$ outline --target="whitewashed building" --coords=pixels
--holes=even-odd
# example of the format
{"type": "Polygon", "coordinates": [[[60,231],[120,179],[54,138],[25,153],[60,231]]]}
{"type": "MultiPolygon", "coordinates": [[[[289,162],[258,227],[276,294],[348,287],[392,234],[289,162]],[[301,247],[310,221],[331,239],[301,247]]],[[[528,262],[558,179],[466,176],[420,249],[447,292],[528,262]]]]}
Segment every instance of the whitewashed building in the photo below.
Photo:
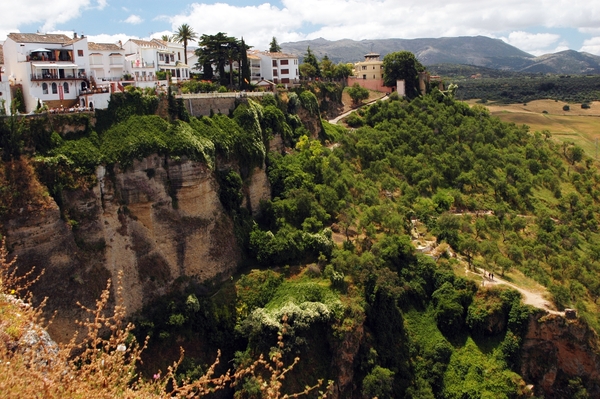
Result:
{"type": "Polygon", "coordinates": [[[184,60],[183,45],[178,43],[167,42],[157,39],[148,40],[129,39],[124,45],[125,55],[127,60],[126,67],[127,72],[131,74],[136,81],[156,80],[156,72],[161,71],[168,72],[174,81],[188,80],[190,76],[189,66],[185,64],[184,60]]]}
{"type": "Polygon", "coordinates": [[[123,80],[125,63],[125,50],[117,44],[107,43],[98,43],[88,42],[88,46],[90,61],[90,66],[91,76],[98,82],[107,82],[123,80]]]}
{"type": "Polygon", "coordinates": [[[5,114],[7,115],[10,114],[10,104],[11,102],[10,87],[6,73],[5,74],[4,61],[3,49],[0,45],[0,115],[5,114]]]}
{"type": "Polygon", "coordinates": [[[261,72],[261,78],[267,80],[274,82],[276,84],[282,84],[286,85],[291,84],[298,83],[299,79],[298,58],[296,55],[289,54],[278,52],[259,52],[255,54],[260,58],[261,72]]]}
{"type": "Polygon", "coordinates": [[[80,91],[89,88],[90,84],[89,79],[90,70],[89,65],[89,54],[87,38],[75,35],[71,38],[63,34],[21,33],[10,33],[3,45],[6,72],[9,82],[22,88],[23,96],[27,113],[36,109],[38,102],[47,104],[51,108],[69,107],[75,105],[80,91]]]}

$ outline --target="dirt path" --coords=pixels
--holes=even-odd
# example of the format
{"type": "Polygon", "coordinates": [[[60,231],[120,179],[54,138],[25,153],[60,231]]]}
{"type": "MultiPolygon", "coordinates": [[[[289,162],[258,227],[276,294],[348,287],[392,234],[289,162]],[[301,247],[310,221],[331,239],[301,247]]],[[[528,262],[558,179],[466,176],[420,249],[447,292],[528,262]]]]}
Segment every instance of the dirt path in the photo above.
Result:
{"type": "Polygon", "coordinates": [[[565,313],[555,310],[552,304],[547,300],[540,293],[525,289],[496,276],[495,274],[493,280],[488,277],[484,277],[483,273],[486,273],[479,269],[475,272],[467,269],[466,272],[480,276],[485,287],[488,287],[502,284],[510,287],[520,292],[523,296],[522,300],[524,304],[530,305],[548,312],[552,314],[560,315],[564,316],[565,313]]]}
{"type": "Polygon", "coordinates": [[[389,99],[389,96],[385,95],[382,96],[382,97],[374,99],[364,104],[359,107],[352,109],[340,115],[333,119],[330,119],[328,122],[332,124],[336,124],[342,119],[346,117],[357,110],[367,105],[374,103],[379,100],[385,101],[385,100],[389,99]]]}

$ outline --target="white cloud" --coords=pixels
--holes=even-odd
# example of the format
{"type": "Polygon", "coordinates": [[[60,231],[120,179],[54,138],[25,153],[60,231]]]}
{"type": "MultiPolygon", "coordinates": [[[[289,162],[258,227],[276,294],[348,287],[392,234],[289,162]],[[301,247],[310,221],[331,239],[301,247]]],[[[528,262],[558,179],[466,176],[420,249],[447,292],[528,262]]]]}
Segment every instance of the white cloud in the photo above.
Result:
{"type": "MultiPolygon", "coordinates": [[[[551,33],[525,34],[531,27],[570,28],[590,37],[600,36],[600,1],[581,2],[562,0],[555,1],[543,0],[449,0],[302,0],[282,0],[270,3],[265,0],[255,0],[255,5],[238,6],[221,2],[211,4],[197,2],[188,5],[179,13],[176,8],[171,8],[176,15],[155,17],[155,21],[169,21],[173,30],[183,23],[189,24],[198,33],[214,34],[221,31],[237,37],[243,37],[256,48],[265,49],[274,35],[281,42],[321,37],[331,40],[346,38],[358,40],[380,38],[411,38],[476,35],[504,37],[506,41],[532,53],[538,53],[554,49],[561,40],[551,33]]],[[[87,18],[104,17],[115,19],[115,14],[110,14],[109,0],[52,0],[23,0],[19,1],[5,1],[2,7],[0,23],[0,34],[17,30],[20,26],[38,24],[44,30],[48,30],[79,17],[82,11],[91,10],[87,18]]],[[[121,23],[140,24],[143,18],[134,14],[121,23]]],[[[118,10],[126,5],[112,3],[118,10]]],[[[136,9],[127,4],[130,10],[136,9]]]]}
{"type": "Polygon", "coordinates": [[[20,32],[19,27],[25,24],[39,24],[39,29],[46,32],[52,30],[58,25],[80,16],[82,10],[90,7],[90,0],[80,0],[76,2],[69,0],[54,0],[50,3],[43,0],[23,0],[19,1],[6,1],[2,3],[0,23],[0,39],[3,39],[5,34],[12,32],[20,32]]]}
{"type": "Polygon", "coordinates": [[[276,36],[280,42],[324,37],[329,40],[348,38],[356,40],[393,37],[406,38],[483,35],[497,37],[513,33],[505,38],[507,42],[518,45],[526,51],[538,53],[551,49],[560,39],[557,35],[546,33],[518,35],[532,26],[553,28],[567,27],[591,29],[600,25],[600,2],[590,2],[580,5],[575,2],[535,0],[527,2],[520,0],[491,0],[483,2],[476,0],[465,0],[450,2],[446,0],[423,0],[419,1],[375,0],[281,0],[281,8],[268,3],[251,6],[237,6],[221,3],[211,4],[193,3],[183,13],[170,17],[173,30],[183,23],[189,23],[197,32],[212,34],[221,31],[237,37],[243,36],[250,43],[261,49],[266,48],[272,36],[276,36]]]}
{"type": "Polygon", "coordinates": [[[131,24],[139,24],[144,21],[143,20],[140,16],[133,14],[128,17],[128,18],[121,22],[123,22],[131,24]]]}
{"type": "Polygon", "coordinates": [[[600,36],[598,37],[594,37],[590,39],[584,41],[583,45],[579,51],[582,51],[590,53],[595,55],[599,55],[600,57],[600,36]]]}
{"type": "Polygon", "coordinates": [[[289,10],[276,7],[266,3],[255,6],[238,7],[222,3],[210,4],[212,5],[193,3],[185,14],[181,14],[170,17],[173,31],[183,23],[187,23],[199,34],[215,34],[219,32],[225,32],[229,35],[237,37],[244,37],[245,41],[256,48],[263,50],[267,48],[272,37],[276,36],[279,42],[302,39],[303,35],[296,32],[301,28],[303,21],[298,15],[293,15],[289,10]]]}
{"type": "Polygon", "coordinates": [[[107,34],[91,35],[87,36],[88,38],[88,42],[103,43],[112,43],[117,44],[120,40],[123,45],[127,40],[132,38],[137,39],[139,37],[133,37],[123,33],[118,34],[107,34]]]}
{"type": "Polygon", "coordinates": [[[523,31],[513,31],[506,37],[500,37],[503,41],[524,51],[537,56],[552,52],[548,50],[561,39],[560,35],[547,33],[531,33],[523,31]]]}
{"type": "Polygon", "coordinates": [[[173,34],[173,32],[166,30],[164,31],[154,32],[150,35],[149,39],[158,38],[156,39],[161,39],[162,36],[165,35],[169,36],[170,38],[173,34]]]}

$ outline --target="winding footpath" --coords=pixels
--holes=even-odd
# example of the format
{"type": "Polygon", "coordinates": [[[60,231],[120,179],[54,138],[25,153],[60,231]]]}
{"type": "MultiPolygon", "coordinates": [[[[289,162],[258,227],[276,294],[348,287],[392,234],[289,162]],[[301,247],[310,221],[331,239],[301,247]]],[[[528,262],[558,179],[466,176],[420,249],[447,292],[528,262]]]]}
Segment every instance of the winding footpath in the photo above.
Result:
{"type": "Polygon", "coordinates": [[[522,301],[523,303],[546,311],[552,314],[564,316],[566,312],[562,312],[552,309],[552,305],[539,293],[528,290],[518,286],[494,275],[494,279],[492,280],[484,276],[480,268],[476,272],[466,269],[467,274],[470,273],[481,277],[485,287],[489,287],[502,284],[510,287],[518,291],[522,294],[522,301]]]}
{"type": "Polygon", "coordinates": [[[374,103],[380,100],[385,101],[389,99],[389,95],[384,95],[386,96],[376,99],[375,99],[358,107],[354,109],[352,109],[338,116],[333,119],[330,119],[328,122],[332,124],[336,124],[342,119],[346,117],[352,113],[363,107],[374,103]]]}

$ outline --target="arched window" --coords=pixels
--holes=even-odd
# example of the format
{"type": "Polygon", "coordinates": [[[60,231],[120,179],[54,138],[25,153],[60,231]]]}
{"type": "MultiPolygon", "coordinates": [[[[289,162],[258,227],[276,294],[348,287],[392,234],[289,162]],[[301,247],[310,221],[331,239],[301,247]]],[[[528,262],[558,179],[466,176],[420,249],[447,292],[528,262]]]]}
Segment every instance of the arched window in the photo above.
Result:
{"type": "Polygon", "coordinates": [[[47,83],[43,83],[42,86],[43,94],[48,94],[48,85],[47,83]]]}
{"type": "Polygon", "coordinates": [[[64,82],[63,85],[64,92],[65,94],[69,93],[69,84],[66,82],[64,82]]]}
{"type": "Polygon", "coordinates": [[[52,83],[52,94],[57,94],[58,90],[57,92],[57,85],[56,83],[52,83]]]}

